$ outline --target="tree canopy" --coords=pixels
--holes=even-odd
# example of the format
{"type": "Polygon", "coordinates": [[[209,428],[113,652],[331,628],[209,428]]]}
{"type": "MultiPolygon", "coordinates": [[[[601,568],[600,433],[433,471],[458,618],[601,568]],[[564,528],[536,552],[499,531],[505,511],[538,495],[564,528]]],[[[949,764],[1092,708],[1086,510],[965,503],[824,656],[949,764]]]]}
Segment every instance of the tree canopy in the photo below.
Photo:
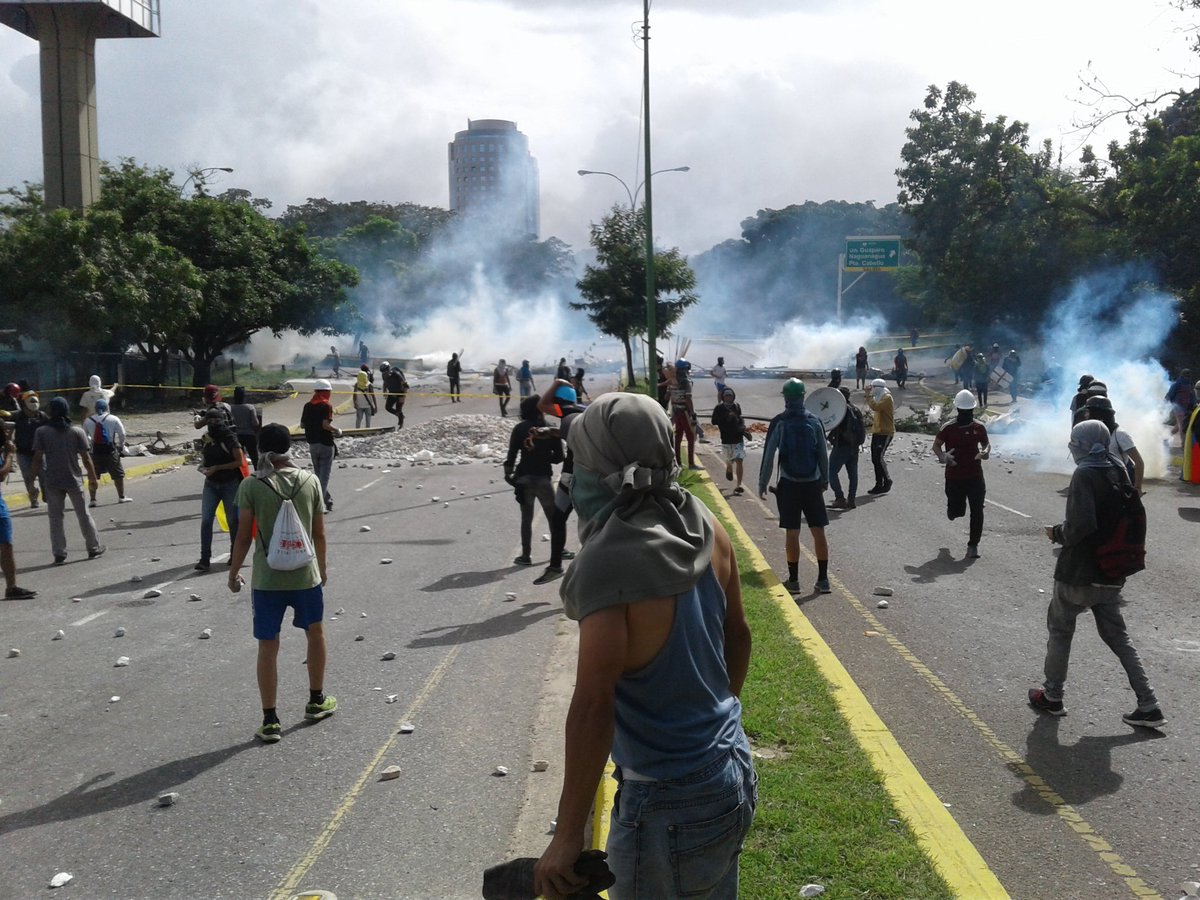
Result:
{"type": "MultiPolygon", "coordinates": [[[[598,223],[591,226],[591,242],[596,251],[597,265],[586,265],[584,274],[577,284],[582,300],[570,304],[571,308],[585,311],[598,330],[621,341],[625,351],[629,384],[637,384],[632,353],[632,338],[648,333],[646,287],[645,220],[642,210],[617,206],[598,223]]],[[[672,325],[699,299],[695,292],[696,275],[676,247],[666,251],[655,251],[653,255],[655,282],[656,338],[668,336],[672,325]]]]}

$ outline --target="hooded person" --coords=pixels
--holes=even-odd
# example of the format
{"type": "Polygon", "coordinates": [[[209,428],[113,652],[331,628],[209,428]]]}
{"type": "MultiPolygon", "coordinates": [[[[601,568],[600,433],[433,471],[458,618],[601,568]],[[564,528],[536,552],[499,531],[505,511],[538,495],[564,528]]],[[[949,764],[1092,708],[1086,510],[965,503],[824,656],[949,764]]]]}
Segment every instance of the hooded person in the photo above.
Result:
{"type": "MultiPolygon", "coordinates": [[[[554,509],[550,530],[550,560],[545,570],[533,581],[536,586],[561,578],[564,572],[563,561],[574,559],[575,553],[566,549],[567,523],[573,508],[571,489],[573,482],[574,458],[568,446],[565,451],[562,468],[554,496],[554,509]]],[[[559,423],[557,428],[548,426],[536,428],[530,432],[535,440],[566,438],[573,424],[586,408],[579,403],[575,390],[567,380],[555,379],[550,391],[540,396],[537,409],[541,415],[558,417],[559,423]]]]}
{"type": "Polygon", "coordinates": [[[982,534],[986,488],[981,461],[990,458],[990,441],[985,427],[975,419],[976,398],[969,390],[963,389],[954,397],[956,419],[941,428],[934,440],[931,451],[945,467],[945,492],[947,500],[947,518],[952,521],[965,516],[969,504],[970,511],[968,540],[966,556],[970,559],[979,558],[978,545],[982,534]]]}
{"type": "Polygon", "coordinates": [[[519,408],[521,420],[511,431],[507,456],[503,465],[505,481],[512,486],[521,511],[520,526],[521,553],[513,561],[516,566],[532,566],[531,551],[532,523],[536,505],[540,505],[548,524],[553,528],[555,509],[555,489],[553,483],[553,466],[563,462],[564,456],[561,438],[553,437],[538,440],[530,438],[532,431],[546,424],[539,407],[541,396],[531,395],[521,399],[519,408]]]}
{"type": "Polygon", "coordinates": [[[80,397],[79,406],[91,413],[95,408],[96,401],[102,399],[109,402],[115,394],[118,387],[117,383],[113,384],[112,388],[103,388],[99,375],[92,375],[89,379],[89,387],[80,397]]]}
{"type": "MultiPolygon", "coordinates": [[[[125,473],[122,462],[122,453],[126,440],[126,432],[120,418],[110,413],[108,401],[99,398],[95,405],[95,412],[84,421],[83,426],[91,446],[91,456],[98,479],[106,473],[110,476],[117,491],[119,503],[133,502],[125,493],[125,473]]],[[[97,486],[89,486],[89,507],[97,506],[97,486]]]]}
{"type": "Polygon", "coordinates": [[[1086,402],[1083,408],[1087,419],[1101,421],[1109,430],[1112,436],[1110,450],[1113,455],[1120,460],[1126,468],[1135,490],[1141,494],[1145,468],[1145,463],[1132,436],[1117,424],[1114,407],[1107,396],[1091,396],[1086,402]]]}
{"type": "Polygon", "coordinates": [[[893,485],[885,459],[885,455],[895,436],[894,400],[884,381],[875,378],[864,392],[866,401],[873,414],[871,445],[871,457],[875,478],[875,485],[866,493],[875,495],[888,493],[893,485]]]}
{"type": "Polygon", "coordinates": [[[258,435],[261,428],[260,412],[252,405],[246,402],[246,390],[244,386],[236,386],[233,395],[233,401],[230,407],[235,433],[240,444],[249,461],[251,468],[257,467],[259,458],[258,447],[258,435]]]}
{"type": "Polygon", "coordinates": [[[983,353],[976,353],[974,360],[974,388],[980,407],[986,407],[989,399],[989,384],[992,368],[988,363],[983,353]]]}
{"type": "Polygon", "coordinates": [[[84,428],[71,424],[69,403],[63,397],[53,397],[48,406],[48,422],[34,432],[32,474],[35,479],[44,472],[43,485],[54,563],[59,566],[66,561],[68,550],[64,524],[65,502],[70,498],[91,560],[105,552],[83,495],[82,472],[87,472],[89,490],[95,491],[97,478],[84,428]]]}
{"type": "Polygon", "coordinates": [[[194,428],[198,430],[203,428],[207,428],[209,424],[209,413],[215,410],[221,414],[227,426],[233,431],[236,427],[230,405],[223,400],[220,389],[216,384],[209,384],[203,388],[202,395],[204,408],[194,416],[194,428]]]}
{"type": "Polygon", "coordinates": [[[711,417],[711,422],[718,427],[725,469],[725,480],[735,482],[734,494],[740,495],[744,492],[743,483],[746,428],[741,407],[736,401],[736,392],[731,388],[725,387],[721,394],[720,401],[714,408],[711,417]]]}
{"type": "Polygon", "coordinates": [[[534,380],[529,360],[524,358],[520,367],[517,372],[517,378],[520,398],[526,398],[532,396],[535,390],[534,380]]]}
{"type": "Polygon", "coordinates": [[[361,369],[357,374],[353,392],[353,405],[355,412],[355,428],[370,428],[372,416],[377,412],[377,406],[372,385],[367,371],[361,369]]]}
{"type": "Polygon", "coordinates": [[[396,416],[397,420],[395,430],[400,430],[404,424],[404,406],[409,385],[402,370],[386,361],[379,363],[383,390],[385,395],[385,411],[396,416]]]}
{"type": "Polygon", "coordinates": [[[449,389],[450,399],[452,403],[461,403],[461,379],[462,365],[458,353],[452,353],[451,357],[447,364],[446,370],[449,383],[449,389]]]}
{"type": "Polygon", "coordinates": [[[1097,559],[1097,550],[1113,532],[1120,520],[1124,492],[1131,487],[1124,465],[1111,454],[1111,433],[1101,421],[1086,420],[1072,427],[1068,448],[1076,465],[1067,493],[1064,522],[1044,528],[1048,540],[1062,547],[1054,568],[1054,587],[1047,615],[1048,638],[1044,663],[1044,686],[1028,689],[1028,701],[1033,708],[1053,716],[1066,716],[1064,694],[1072,641],[1078,616],[1091,610],[1099,635],[1120,661],[1137,699],[1137,709],[1121,718],[1131,726],[1157,729],[1167,724],[1139,655],[1129,637],[1121,607],[1125,604],[1121,594],[1125,579],[1108,576],[1101,569],[1097,559]]]}
{"type": "MultiPolygon", "coordinates": [[[[341,436],[341,431],[334,424],[334,410],[330,401],[332,388],[329,380],[319,379],[315,382],[313,396],[302,408],[300,424],[308,444],[313,470],[320,481],[326,512],[333,511],[333,500],[328,486],[336,453],[334,438],[341,436]]],[[[381,373],[386,363],[380,365],[381,373]]]]}
{"type": "Polygon", "coordinates": [[[511,396],[511,367],[507,364],[505,359],[501,358],[493,371],[493,393],[497,396],[500,413],[502,417],[507,417],[507,409],[511,396]]]}
{"type": "Polygon", "coordinates": [[[48,417],[40,407],[40,398],[34,390],[27,390],[20,395],[21,407],[14,419],[14,430],[13,437],[16,450],[17,460],[30,502],[30,508],[39,508],[39,494],[43,493],[44,477],[38,478],[33,477],[34,436],[38,428],[47,423],[48,417]]]}
{"type": "Polygon", "coordinates": [[[829,482],[834,494],[834,499],[829,506],[833,509],[852,510],[857,508],[858,476],[858,460],[866,432],[862,413],[852,401],[850,388],[841,385],[838,389],[846,401],[846,411],[841,422],[829,431],[827,438],[830,445],[829,460],[829,482]],[[848,493],[843,493],[839,473],[842,468],[846,469],[848,493]]]}
{"type": "Polygon", "coordinates": [[[213,526],[219,504],[223,506],[229,530],[231,550],[236,539],[239,522],[238,516],[237,493],[243,476],[244,452],[233,430],[226,421],[222,410],[211,406],[205,419],[207,432],[202,441],[201,453],[202,461],[199,471],[205,478],[202,493],[200,558],[194,567],[195,571],[207,571],[211,565],[213,526]]]}
{"type": "Polygon", "coordinates": [[[679,487],[669,419],[653,398],[615,391],[598,398],[573,423],[566,438],[576,462],[572,491],[579,511],[581,548],[559,591],[568,616],[579,623],[578,674],[567,722],[565,775],[554,836],[534,870],[537,895],[565,897],[587,881],[572,869],[582,850],[593,794],[611,753],[619,786],[607,842],[608,864],[616,879],[611,896],[676,897],[677,877],[688,883],[706,871],[710,896],[733,897],[738,893],[738,854],[756,809],[757,781],[741,721],[740,692],[748,666],[752,640],[742,607],[739,577],[729,538],[698,500],[679,487]],[[703,853],[681,854],[674,867],[663,862],[672,856],[673,836],[717,819],[734,823],[705,845],[703,853]],[[671,804],[654,804],[652,799],[670,791],[671,804]]]}

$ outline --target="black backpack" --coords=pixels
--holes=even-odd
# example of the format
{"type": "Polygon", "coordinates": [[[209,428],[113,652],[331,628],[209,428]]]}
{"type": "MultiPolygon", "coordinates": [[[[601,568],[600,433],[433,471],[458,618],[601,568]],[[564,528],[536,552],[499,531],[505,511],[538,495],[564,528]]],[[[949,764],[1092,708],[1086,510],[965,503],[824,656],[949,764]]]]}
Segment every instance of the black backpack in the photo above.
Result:
{"type": "Polygon", "coordinates": [[[1105,578],[1119,579],[1127,577],[1145,569],[1145,544],[1147,529],[1147,517],[1141,498],[1128,479],[1124,470],[1114,467],[1105,473],[1108,486],[1117,496],[1115,519],[1107,535],[1097,547],[1095,557],[1098,568],[1105,578]]]}
{"type": "Polygon", "coordinates": [[[866,433],[865,425],[862,413],[858,408],[851,404],[847,407],[846,418],[847,416],[846,433],[851,439],[854,446],[860,446],[865,443],[866,433]]]}

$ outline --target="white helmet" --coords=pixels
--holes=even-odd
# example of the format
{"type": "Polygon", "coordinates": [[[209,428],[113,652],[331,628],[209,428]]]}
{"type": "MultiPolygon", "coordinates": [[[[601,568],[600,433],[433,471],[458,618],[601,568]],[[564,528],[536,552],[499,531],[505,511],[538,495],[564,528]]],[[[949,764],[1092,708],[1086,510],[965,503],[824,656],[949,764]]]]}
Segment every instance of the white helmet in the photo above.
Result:
{"type": "Polygon", "coordinates": [[[332,387],[330,381],[323,379],[319,379],[315,381],[314,390],[319,391],[331,391],[332,387]]]}
{"type": "Polygon", "coordinates": [[[975,395],[969,389],[963,389],[956,394],[954,400],[954,405],[956,409],[963,410],[971,410],[975,408],[977,404],[975,395]]]}
{"type": "Polygon", "coordinates": [[[881,378],[873,379],[870,386],[873,388],[886,388],[887,386],[885,381],[881,378]]]}

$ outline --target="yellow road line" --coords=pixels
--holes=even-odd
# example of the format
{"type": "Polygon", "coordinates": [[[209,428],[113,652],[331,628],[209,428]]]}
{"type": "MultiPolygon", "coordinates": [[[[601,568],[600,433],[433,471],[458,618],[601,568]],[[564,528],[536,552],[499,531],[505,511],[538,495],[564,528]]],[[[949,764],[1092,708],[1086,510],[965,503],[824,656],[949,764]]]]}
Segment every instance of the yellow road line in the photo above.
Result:
{"type": "MultiPolygon", "coordinates": [[[[125,469],[125,477],[126,481],[146,475],[151,475],[173,466],[182,465],[185,461],[185,457],[181,455],[165,455],[160,457],[154,462],[131,467],[125,469]]],[[[16,492],[5,496],[5,501],[10,508],[20,508],[28,505],[28,494],[24,492],[16,492]]],[[[104,485],[104,478],[112,476],[102,475],[99,483],[104,485]]]]}
{"type": "Polygon", "coordinates": [[[459,654],[464,644],[460,642],[451,648],[435,668],[402,716],[396,721],[389,739],[383,743],[338,805],[329,821],[305,854],[279,884],[271,896],[272,900],[286,900],[294,894],[298,885],[326,849],[382,761],[398,740],[400,724],[414,718],[417,712],[424,706],[459,654]]]}
{"type": "MultiPolygon", "coordinates": [[[[778,585],[778,579],[715,485],[706,478],[708,488],[718,501],[755,564],[755,571],[777,582],[772,594],[795,635],[810,652],[834,688],[834,696],[861,745],[870,756],[899,808],[908,820],[921,844],[958,897],[987,898],[1008,896],[981,856],[908,758],[843,666],[788,593],[778,585]]],[[[865,606],[837,577],[830,575],[831,584],[887,643],[947,702],[974,727],[1010,770],[1020,776],[1121,880],[1135,897],[1145,900],[1162,900],[1161,895],[1147,884],[1080,815],[1078,811],[1057,794],[1017,751],[1013,750],[865,606]]],[[[816,558],[802,542],[801,551],[815,566],[816,558]]],[[[775,515],[756,495],[753,500],[769,515],[775,515]]]]}

